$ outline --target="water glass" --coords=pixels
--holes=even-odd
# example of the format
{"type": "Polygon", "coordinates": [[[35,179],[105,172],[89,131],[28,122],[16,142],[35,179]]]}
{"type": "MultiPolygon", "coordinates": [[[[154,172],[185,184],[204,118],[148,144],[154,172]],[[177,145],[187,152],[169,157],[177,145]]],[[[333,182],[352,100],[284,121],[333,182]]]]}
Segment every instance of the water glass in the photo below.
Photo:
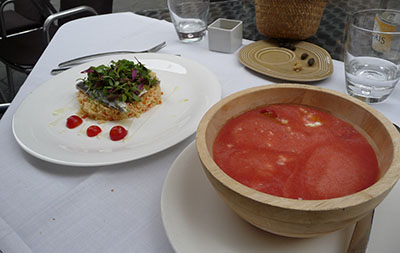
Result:
{"type": "Polygon", "coordinates": [[[358,11],[349,16],[346,28],[345,53],[344,57],[346,88],[349,95],[356,97],[368,103],[375,103],[383,101],[390,95],[398,82],[400,78],[400,11],[385,9],[372,9],[366,10],[358,11]]]}
{"type": "Polygon", "coordinates": [[[200,41],[204,36],[207,28],[207,24],[209,8],[209,0],[168,0],[168,6],[171,18],[174,25],[179,38],[183,42],[191,42],[200,41]]]}

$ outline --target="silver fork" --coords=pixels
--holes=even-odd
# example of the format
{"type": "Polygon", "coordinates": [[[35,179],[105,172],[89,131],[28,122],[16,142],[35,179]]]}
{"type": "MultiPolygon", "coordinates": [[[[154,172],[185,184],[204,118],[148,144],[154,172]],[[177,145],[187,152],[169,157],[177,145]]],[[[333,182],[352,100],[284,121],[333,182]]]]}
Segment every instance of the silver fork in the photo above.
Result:
{"type": "Polygon", "coordinates": [[[120,51],[106,52],[89,55],[80,57],[66,61],[62,62],[58,65],[59,68],[52,69],[51,72],[53,75],[66,70],[70,68],[75,65],[85,62],[93,58],[110,55],[117,54],[122,54],[143,53],[147,53],[156,52],[163,48],[168,44],[165,41],[151,48],[145,50],[139,51],[120,51]]]}
{"type": "Polygon", "coordinates": [[[156,52],[165,47],[166,46],[166,42],[165,41],[149,49],[144,50],[140,51],[122,51],[106,52],[89,55],[73,59],[63,62],[61,62],[58,66],[59,68],[63,67],[75,65],[93,58],[109,55],[116,54],[137,53],[141,53],[156,52]]]}

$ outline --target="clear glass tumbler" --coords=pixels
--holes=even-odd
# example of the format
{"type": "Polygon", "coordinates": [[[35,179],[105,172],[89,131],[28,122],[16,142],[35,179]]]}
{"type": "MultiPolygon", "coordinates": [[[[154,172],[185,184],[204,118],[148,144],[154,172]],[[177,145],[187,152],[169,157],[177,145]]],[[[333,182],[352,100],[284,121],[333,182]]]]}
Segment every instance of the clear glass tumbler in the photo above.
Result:
{"type": "Polygon", "coordinates": [[[200,41],[204,37],[207,27],[209,7],[209,0],[168,0],[168,6],[171,18],[174,25],[179,38],[183,42],[193,42],[200,41]]]}
{"type": "Polygon", "coordinates": [[[368,103],[375,103],[384,101],[392,92],[400,78],[400,11],[384,9],[372,9],[368,10],[357,11],[349,16],[346,28],[345,53],[344,58],[346,85],[347,91],[349,95],[356,97],[368,103]]]}

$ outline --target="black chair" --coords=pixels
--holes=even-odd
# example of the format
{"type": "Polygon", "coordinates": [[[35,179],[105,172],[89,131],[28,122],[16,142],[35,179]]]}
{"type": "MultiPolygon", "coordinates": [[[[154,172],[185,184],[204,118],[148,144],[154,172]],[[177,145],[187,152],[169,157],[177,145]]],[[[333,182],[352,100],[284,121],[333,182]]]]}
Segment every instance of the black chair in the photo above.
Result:
{"type": "Polygon", "coordinates": [[[15,91],[12,70],[15,70],[27,74],[29,74],[33,67],[36,63],[47,46],[50,40],[60,25],[70,20],[68,18],[72,17],[77,18],[82,16],[95,15],[99,13],[108,13],[112,12],[112,4],[113,0],[105,0],[101,1],[95,0],[84,0],[80,1],[68,0],[61,0],[60,5],[60,11],[54,13],[49,4],[48,0],[30,0],[33,1],[42,8],[42,12],[46,9],[50,14],[45,20],[41,28],[32,31],[26,32],[11,36],[8,36],[0,40],[0,59],[6,66],[8,86],[11,100],[15,94],[15,91]],[[104,9],[100,9],[97,3],[100,2],[107,2],[109,5],[103,5],[104,9]],[[95,8],[99,9],[97,12],[95,8]]]}
{"type": "MultiPolygon", "coordinates": [[[[64,10],[73,8],[75,7],[84,5],[85,6],[89,6],[93,8],[99,15],[104,14],[111,13],[112,11],[113,4],[113,0],[64,0],[66,1],[61,0],[60,3],[60,10],[64,10]]],[[[73,15],[62,19],[59,21],[59,25],[61,25],[71,20],[79,18],[84,16],[84,12],[80,14],[73,15]]]]}
{"type": "Polygon", "coordinates": [[[8,36],[33,29],[41,28],[46,17],[52,13],[43,12],[35,3],[30,0],[0,0],[0,38],[8,36]]]}

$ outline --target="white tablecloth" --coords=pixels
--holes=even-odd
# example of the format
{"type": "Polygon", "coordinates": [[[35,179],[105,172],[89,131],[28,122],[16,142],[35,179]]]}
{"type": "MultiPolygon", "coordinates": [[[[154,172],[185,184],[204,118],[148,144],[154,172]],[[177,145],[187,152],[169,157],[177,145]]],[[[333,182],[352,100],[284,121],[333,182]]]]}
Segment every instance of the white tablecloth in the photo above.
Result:
{"type": "MultiPolygon", "coordinates": [[[[12,134],[11,123],[13,115],[24,98],[42,83],[51,78],[50,72],[59,62],[90,53],[115,50],[135,50],[144,49],[165,40],[168,45],[160,53],[175,54],[197,61],[215,73],[222,85],[223,97],[245,88],[282,81],[276,80],[254,73],[240,64],[237,56],[238,50],[233,55],[208,51],[207,38],[198,43],[190,44],[180,43],[171,23],[148,18],[129,13],[112,14],[86,18],[68,23],[59,30],[29,76],[0,122],[0,248],[4,253],[17,252],[169,252],[173,250],[167,238],[161,219],[160,202],[163,182],[170,166],[182,150],[194,139],[194,135],[166,150],[146,158],[118,165],[90,168],[70,167],[53,164],[36,159],[25,152],[19,147],[12,134]]],[[[400,198],[400,187],[399,184],[377,210],[369,248],[371,252],[394,252],[400,248],[398,236],[400,204],[396,204],[395,197],[400,198]]],[[[386,102],[374,106],[395,123],[400,123],[400,92],[397,88],[386,102]]],[[[326,80],[313,84],[323,87],[345,92],[343,62],[334,61],[334,74],[326,80]]],[[[244,45],[252,42],[243,40],[244,45]]]]}

